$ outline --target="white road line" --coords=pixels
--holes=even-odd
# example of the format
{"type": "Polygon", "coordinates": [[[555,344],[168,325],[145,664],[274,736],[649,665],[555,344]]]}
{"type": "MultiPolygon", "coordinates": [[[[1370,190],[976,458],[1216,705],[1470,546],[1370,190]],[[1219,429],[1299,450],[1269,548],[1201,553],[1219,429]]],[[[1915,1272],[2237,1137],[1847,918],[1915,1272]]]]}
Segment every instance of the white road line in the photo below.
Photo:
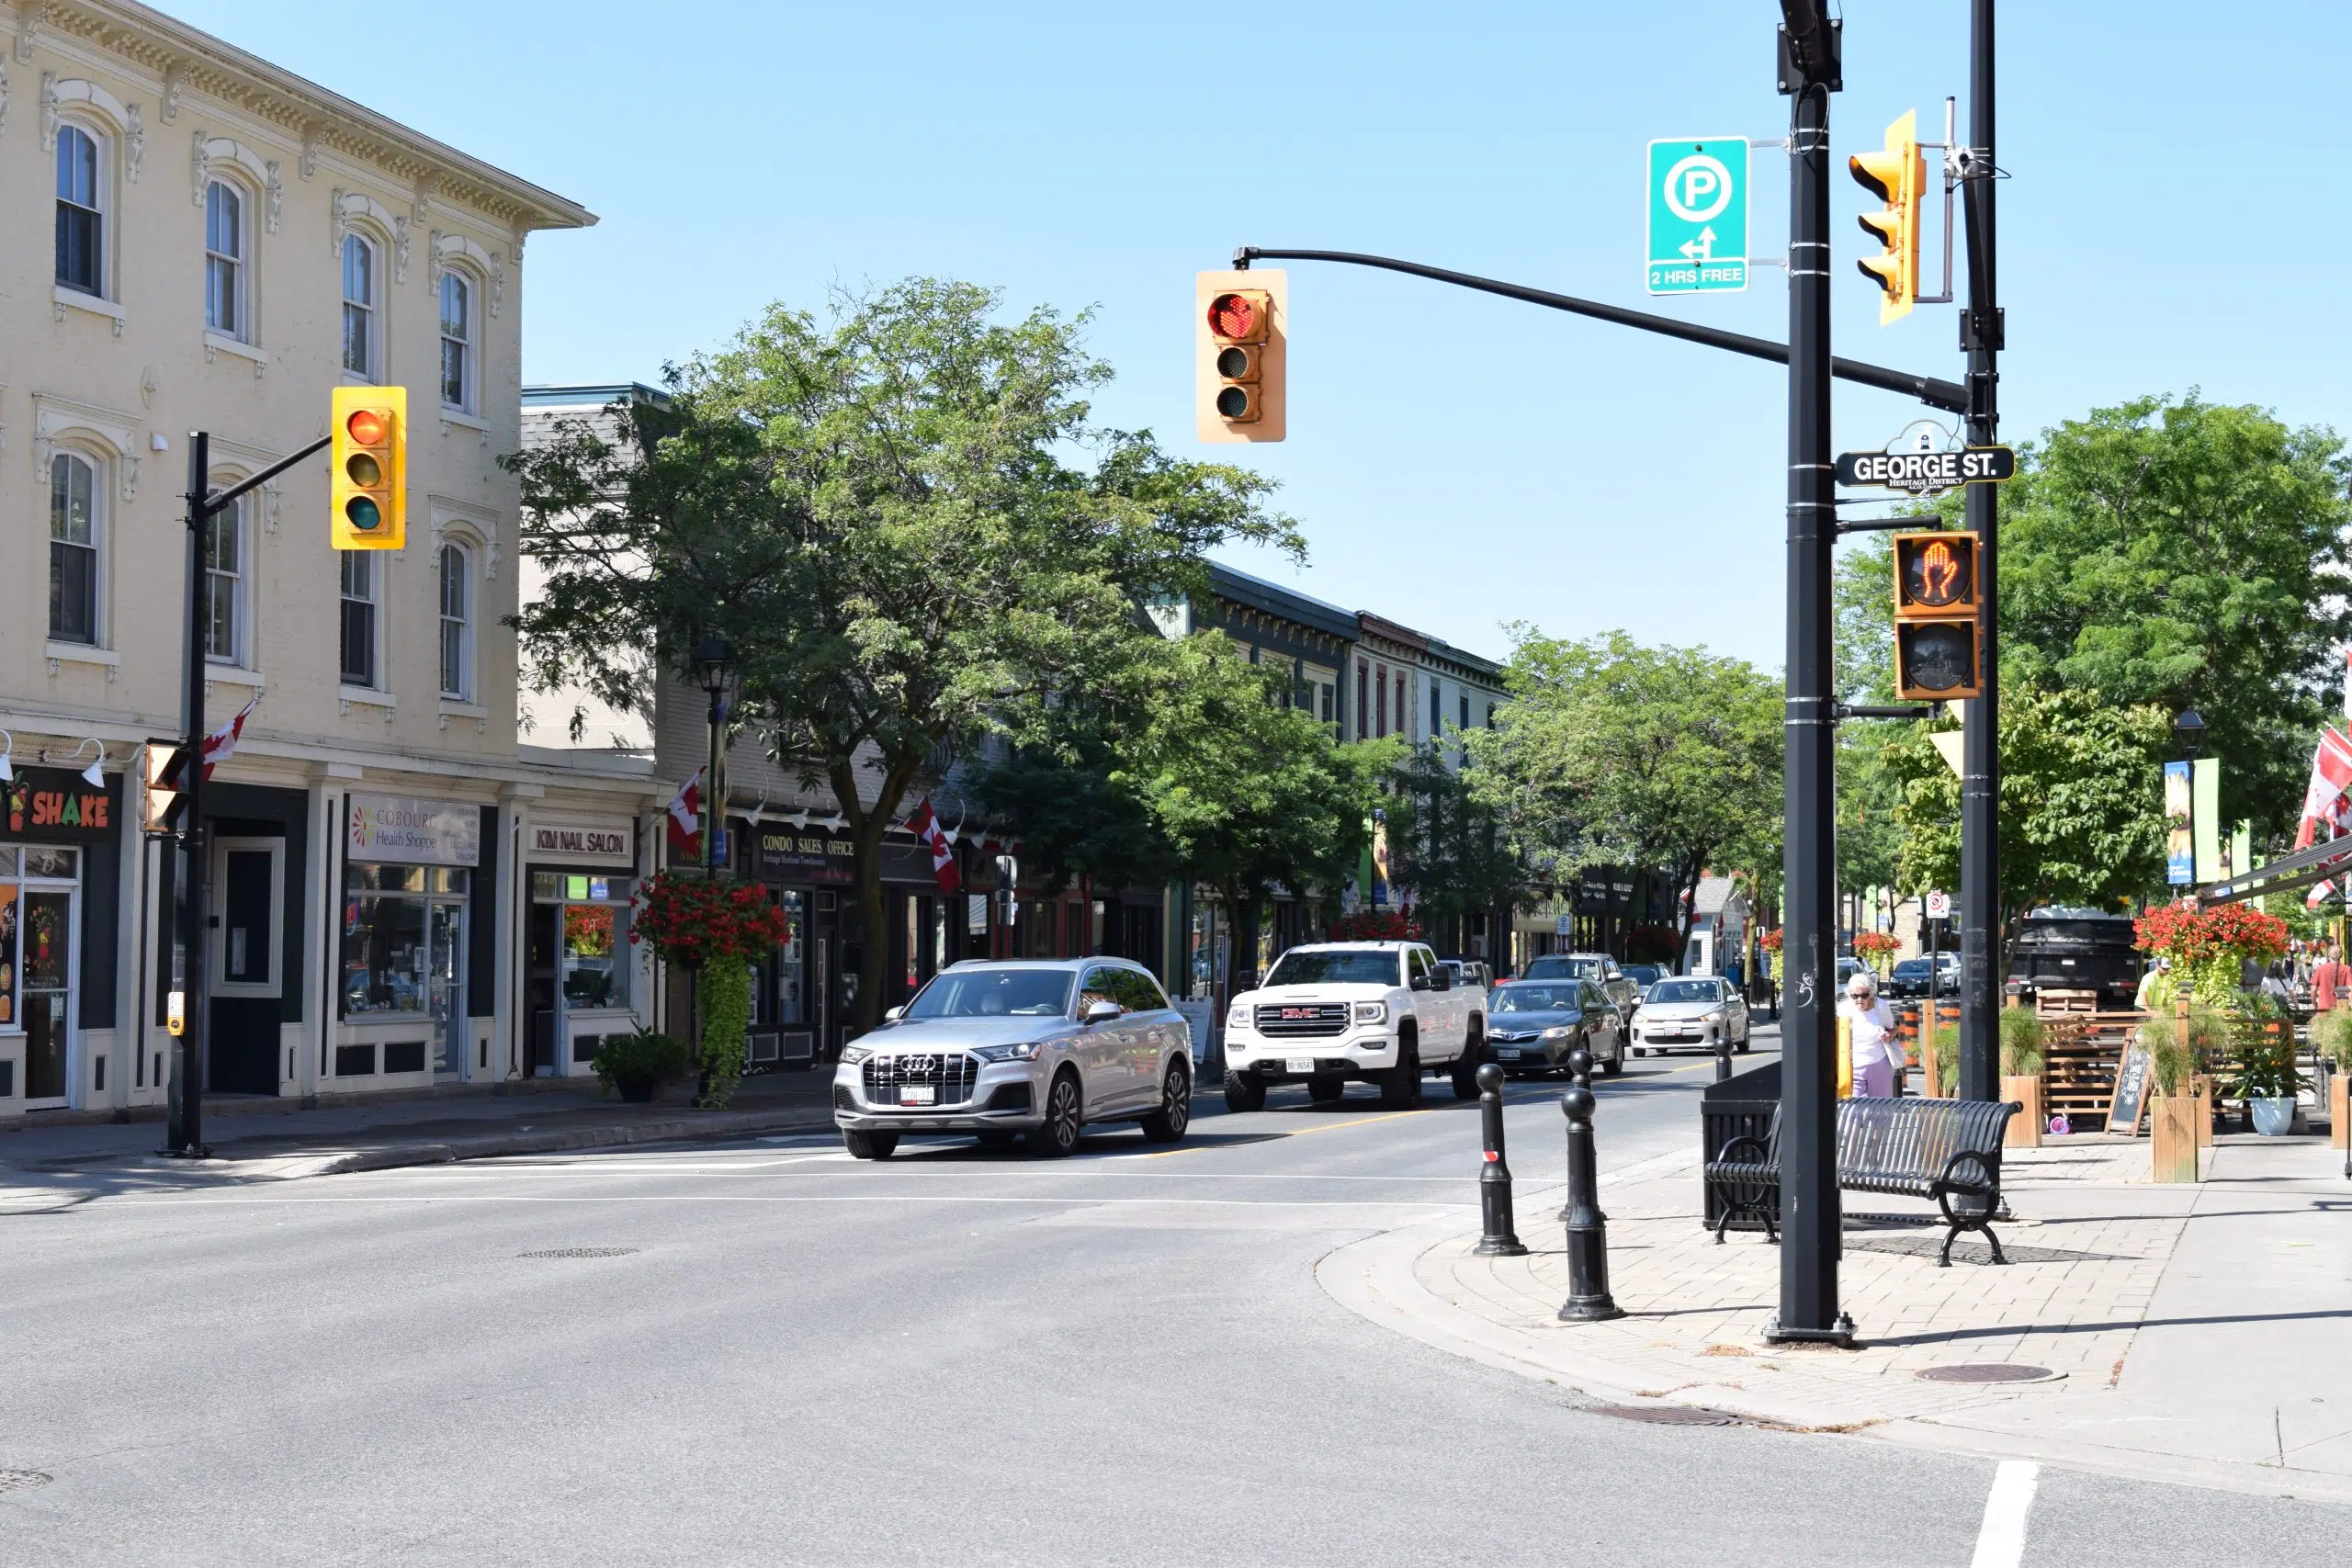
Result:
{"type": "Polygon", "coordinates": [[[1445,1203],[1401,1199],[1383,1201],[1214,1199],[1203,1198],[1116,1198],[1070,1194],[1034,1196],[890,1193],[872,1194],[628,1194],[571,1196],[413,1193],[374,1196],[204,1197],[170,1194],[119,1195],[75,1210],[82,1214],[154,1207],[205,1206],[293,1206],[308,1204],[623,1203],[737,1202],[795,1205],[875,1203],[955,1204],[1008,1204],[1079,1207],[1178,1207],[1408,1210],[1476,1213],[1476,1202],[1445,1203]]]}
{"type": "Polygon", "coordinates": [[[2028,1517],[2037,1487],[2040,1465],[2031,1461],[2004,1461],[1999,1463],[1985,1505],[1979,1537],[1970,1568],[2019,1568],[2026,1544],[2028,1517]]]}

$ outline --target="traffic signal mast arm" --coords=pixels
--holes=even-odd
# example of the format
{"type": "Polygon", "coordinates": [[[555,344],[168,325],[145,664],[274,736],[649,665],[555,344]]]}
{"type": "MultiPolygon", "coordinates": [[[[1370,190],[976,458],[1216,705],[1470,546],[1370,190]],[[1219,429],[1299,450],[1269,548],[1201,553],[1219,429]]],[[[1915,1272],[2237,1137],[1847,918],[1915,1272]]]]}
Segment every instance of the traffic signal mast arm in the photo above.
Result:
{"type": "Polygon", "coordinates": [[[273,465],[227,489],[212,493],[204,503],[203,509],[208,515],[226,510],[246,494],[309,458],[327,449],[332,442],[332,435],[320,438],[273,465]]]}
{"type": "MultiPolygon", "coordinates": [[[[1246,270],[1257,259],[1326,261],[1391,270],[1510,298],[1780,364],[1787,364],[1790,351],[1783,344],[1611,305],[1388,257],[1333,251],[1243,247],[1235,251],[1234,267],[1246,270]]],[[[1834,356],[1830,367],[1836,378],[1913,397],[1929,407],[1951,412],[1967,412],[1967,393],[1962,384],[1834,356]]]]}

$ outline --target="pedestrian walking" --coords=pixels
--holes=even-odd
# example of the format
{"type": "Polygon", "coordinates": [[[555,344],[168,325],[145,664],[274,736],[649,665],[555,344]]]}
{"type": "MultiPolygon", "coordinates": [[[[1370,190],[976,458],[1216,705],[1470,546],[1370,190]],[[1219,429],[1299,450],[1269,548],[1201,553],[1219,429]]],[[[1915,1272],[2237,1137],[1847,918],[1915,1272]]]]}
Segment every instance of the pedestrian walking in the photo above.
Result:
{"type": "Polygon", "coordinates": [[[2331,946],[2323,945],[2320,962],[2313,967],[2312,983],[2312,1005],[2315,1011],[2325,1012],[2352,1001],[2352,968],[2344,964],[2331,946]]]}
{"type": "Polygon", "coordinates": [[[2283,1008],[2292,1005],[2292,992],[2288,977],[2289,966],[2283,960],[2275,960],[2269,964],[2260,989],[2283,1008]]]}
{"type": "Polygon", "coordinates": [[[1862,1098],[1893,1098],[1896,1059],[1893,1039],[1895,1024],[1891,1009],[1877,996],[1875,981],[1866,969],[1852,976],[1838,1013],[1849,1021],[1853,1085],[1856,1095],[1862,1098]]]}

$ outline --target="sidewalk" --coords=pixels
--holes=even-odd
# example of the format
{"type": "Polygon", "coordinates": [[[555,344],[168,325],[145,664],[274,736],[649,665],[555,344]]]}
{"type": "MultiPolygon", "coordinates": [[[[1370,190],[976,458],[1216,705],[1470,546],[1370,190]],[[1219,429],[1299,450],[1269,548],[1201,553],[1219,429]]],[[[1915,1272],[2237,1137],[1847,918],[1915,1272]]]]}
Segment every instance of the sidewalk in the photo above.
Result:
{"type": "MultiPolygon", "coordinates": [[[[1561,1325],[1554,1314],[1568,1292],[1555,1187],[1517,1214],[1528,1258],[1475,1258],[1476,1234],[1451,1218],[1369,1239],[1329,1255],[1317,1273],[1333,1296],[1364,1315],[1430,1344],[1620,1404],[1691,1405],[1789,1429],[1834,1432],[2162,1480],[2352,1503],[2352,1187],[2324,1140],[2223,1138],[2198,1187],[2147,1183],[2148,1143],[2091,1136],[2007,1155],[2005,1190],[2018,1221],[1997,1226],[2011,1265],[1994,1268],[1980,1239],[1962,1239],[1950,1269],[1936,1267],[1941,1227],[1885,1226],[1847,1232],[1840,1297],[1858,1325],[1860,1348],[1766,1346],[1760,1337],[1777,1299],[1780,1250],[1758,1235],[1736,1233],[1720,1247],[1701,1227],[1697,1157],[1604,1180],[1612,1296],[1628,1315],[1607,1324],[1561,1325]],[[2004,1382],[1929,1382],[1921,1372],[1961,1366],[2004,1368],[2004,1382]]],[[[1896,1213],[1913,1205],[1849,1193],[1853,1209],[1896,1213]]]]}
{"type": "Polygon", "coordinates": [[[595,1085],[505,1095],[471,1093],[281,1111],[275,1101],[207,1103],[204,1128],[214,1158],[192,1162],[159,1157],[165,1125],[158,1121],[40,1126],[0,1134],[0,1201],[15,1207],[49,1199],[223,1183],[253,1182],[486,1157],[675,1140],[832,1129],[831,1071],[802,1071],[745,1078],[728,1111],[693,1110],[691,1083],[674,1085],[659,1103],[629,1106],[595,1085]]]}

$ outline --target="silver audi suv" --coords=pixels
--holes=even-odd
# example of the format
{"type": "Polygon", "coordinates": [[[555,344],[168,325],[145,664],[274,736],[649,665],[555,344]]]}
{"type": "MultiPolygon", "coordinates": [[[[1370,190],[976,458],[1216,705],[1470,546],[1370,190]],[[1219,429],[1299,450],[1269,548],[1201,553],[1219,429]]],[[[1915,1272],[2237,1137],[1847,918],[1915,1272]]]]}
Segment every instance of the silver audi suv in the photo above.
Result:
{"type": "Polygon", "coordinates": [[[1190,1120],[1193,1059],[1188,1024],[1171,1007],[1150,972],[1127,960],[1098,957],[1058,960],[967,961],[944,969],[876,1030],[844,1048],[834,1080],[835,1116],[848,1151],[859,1159],[887,1159],[908,1133],[974,1134],[983,1145],[1005,1145],[1023,1136],[1035,1152],[1053,1157],[1070,1154],[1088,1122],[1135,1121],[1148,1140],[1170,1143],[1183,1137],[1190,1120]]]}

